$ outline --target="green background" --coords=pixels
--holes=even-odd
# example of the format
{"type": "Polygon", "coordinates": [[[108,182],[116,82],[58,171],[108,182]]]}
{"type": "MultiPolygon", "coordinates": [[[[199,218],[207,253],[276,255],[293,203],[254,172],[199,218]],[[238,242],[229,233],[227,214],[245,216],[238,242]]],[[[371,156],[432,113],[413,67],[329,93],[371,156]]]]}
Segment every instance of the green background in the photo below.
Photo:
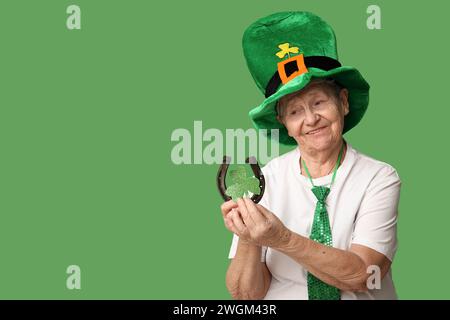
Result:
{"type": "Polygon", "coordinates": [[[215,180],[218,165],[173,165],[169,154],[176,143],[169,140],[175,128],[193,129],[193,120],[202,120],[204,128],[251,128],[247,112],[263,100],[247,70],[241,48],[241,37],[245,28],[256,19],[277,11],[306,10],[316,12],[332,25],[337,35],[340,61],[359,69],[371,85],[371,101],[365,119],[345,137],[359,151],[395,166],[403,182],[400,205],[399,250],[393,265],[393,275],[400,299],[450,298],[450,258],[448,252],[448,227],[450,219],[445,201],[449,182],[447,133],[449,110],[447,100],[448,47],[446,23],[450,6],[441,0],[415,1],[337,1],[333,0],[287,1],[258,0],[238,1],[165,1],[47,0],[35,1],[1,0],[0,5],[1,54],[0,123],[0,298],[123,299],[229,299],[224,280],[231,235],[224,227],[219,208],[222,201],[216,189],[215,180]],[[66,9],[69,4],[79,4],[82,14],[82,30],[66,29],[66,9]],[[67,290],[66,285],[66,267],[72,264],[81,266],[81,290],[67,290]],[[366,8],[371,4],[380,5],[382,14],[382,30],[368,30],[366,8]]]}

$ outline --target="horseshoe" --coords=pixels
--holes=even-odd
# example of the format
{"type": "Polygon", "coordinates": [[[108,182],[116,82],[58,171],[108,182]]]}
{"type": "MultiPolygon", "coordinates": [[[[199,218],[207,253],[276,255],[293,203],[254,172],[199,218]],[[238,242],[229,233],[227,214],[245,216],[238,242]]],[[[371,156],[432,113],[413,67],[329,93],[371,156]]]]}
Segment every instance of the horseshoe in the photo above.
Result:
{"type": "MultiPolygon", "coordinates": [[[[252,195],[251,199],[254,203],[258,203],[262,198],[264,193],[265,187],[265,179],[260,167],[255,157],[247,157],[245,162],[250,165],[255,176],[259,181],[260,195],[254,194],[252,195]]],[[[226,194],[226,186],[225,179],[229,165],[231,162],[231,157],[224,155],[222,163],[218,171],[217,178],[216,182],[220,193],[223,199],[227,201],[231,200],[232,198],[226,194]]]]}

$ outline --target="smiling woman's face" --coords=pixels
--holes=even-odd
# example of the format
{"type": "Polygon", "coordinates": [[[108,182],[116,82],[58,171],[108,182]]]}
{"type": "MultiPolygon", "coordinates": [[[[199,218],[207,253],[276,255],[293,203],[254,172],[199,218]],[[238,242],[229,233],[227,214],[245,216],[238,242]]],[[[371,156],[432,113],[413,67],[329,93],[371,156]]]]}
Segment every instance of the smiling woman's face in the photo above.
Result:
{"type": "Polygon", "coordinates": [[[338,90],[331,84],[324,81],[313,82],[299,92],[295,92],[282,98],[279,103],[280,103],[278,120],[287,128],[289,136],[293,137],[300,146],[311,152],[318,152],[333,148],[341,141],[344,124],[344,116],[348,114],[349,110],[348,101],[348,93],[347,89],[342,89],[338,90]]]}

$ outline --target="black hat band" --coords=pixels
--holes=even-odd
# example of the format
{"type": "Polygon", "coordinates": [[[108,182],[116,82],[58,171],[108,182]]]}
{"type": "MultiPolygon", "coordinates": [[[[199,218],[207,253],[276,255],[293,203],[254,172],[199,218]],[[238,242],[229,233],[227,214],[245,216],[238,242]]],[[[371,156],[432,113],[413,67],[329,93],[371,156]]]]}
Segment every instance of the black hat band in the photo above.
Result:
{"type": "MultiPolygon", "coordinates": [[[[306,67],[310,67],[317,68],[327,71],[340,67],[341,67],[341,63],[335,59],[325,56],[311,56],[307,57],[304,57],[304,62],[306,67]]],[[[266,87],[265,93],[265,97],[267,98],[275,93],[282,81],[277,70],[268,83],[266,87]]],[[[296,63],[285,63],[285,71],[286,75],[289,75],[297,71],[298,71],[298,67],[296,63]]]]}

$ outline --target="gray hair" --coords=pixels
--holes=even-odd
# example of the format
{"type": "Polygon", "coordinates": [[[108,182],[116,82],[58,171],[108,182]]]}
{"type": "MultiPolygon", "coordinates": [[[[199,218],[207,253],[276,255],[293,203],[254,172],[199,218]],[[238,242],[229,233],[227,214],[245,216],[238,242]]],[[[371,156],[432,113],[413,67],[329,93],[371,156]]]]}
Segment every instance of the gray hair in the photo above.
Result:
{"type": "MultiPolygon", "coordinates": [[[[334,80],[336,79],[328,78],[313,78],[310,82],[305,88],[313,84],[315,85],[319,84],[320,85],[325,86],[330,89],[330,91],[332,94],[332,98],[338,103],[340,103],[340,93],[343,87],[334,80]]],[[[279,99],[276,105],[276,111],[278,116],[282,117],[284,116],[283,112],[285,108],[283,108],[288,100],[299,93],[299,90],[283,97],[279,99]]]]}

